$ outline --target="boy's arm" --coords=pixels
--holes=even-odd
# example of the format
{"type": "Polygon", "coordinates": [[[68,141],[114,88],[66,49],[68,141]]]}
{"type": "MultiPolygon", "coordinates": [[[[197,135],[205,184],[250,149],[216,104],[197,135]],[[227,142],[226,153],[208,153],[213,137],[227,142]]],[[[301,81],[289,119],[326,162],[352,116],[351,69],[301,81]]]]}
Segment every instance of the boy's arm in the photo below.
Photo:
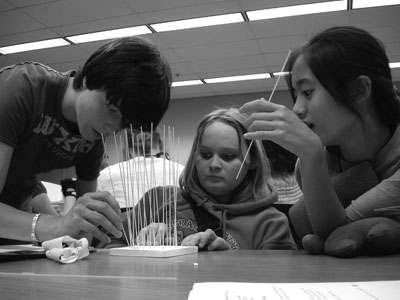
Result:
{"type": "Polygon", "coordinates": [[[39,180],[38,179],[36,186],[32,195],[31,205],[32,209],[32,212],[37,213],[49,214],[56,215],[57,217],[58,214],[51,201],[47,193],[47,190],[43,183],[39,180]]]}
{"type": "Polygon", "coordinates": [[[13,153],[14,149],[14,148],[2,142],[0,142],[0,193],[3,191],[4,185],[7,177],[8,171],[13,153]]]}
{"type": "Polygon", "coordinates": [[[58,216],[58,214],[56,210],[53,206],[47,194],[48,193],[43,192],[43,193],[38,194],[32,198],[31,203],[32,211],[36,213],[38,213],[49,214],[58,216]]]}
{"type": "MultiPolygon", "coordinates": [[[[100,224],[106,230],[117,237],[121,237],[122,224],[120,218],[120,211],[117,203],[109,194],[103,193],[89,193],[85,197],[81,197],[74,206],[77,208],[66,216],[62,217],[46,214],[41,216],[37,221],[35,231],[38,240],[47,240],[67,234],[75,238],[81,232],[89,232],[99,239],[104,241],[110,239],[97,228],[100,224]]],[[[0,203],[0,237],[19,240],[30,241],[34,214],[21,211],[3,203],[0,203]]],[[[14,148],[0,141],[0,194],[3,190],[9,168],[14,148]]],[[[96,189],[96,181],[88,182],[82,186],[82,192],[86,189],[96,189]]]]}
{"type": "MultiPolygon", "coordinates": [[[[29,240],[31,239],[30,235],[33,215],[31,214],[20,211],[6,204],[0,203],[0,236],[6,238],[16,239],[23,240],[29,240]]],[[[0,194],[3,190],[4,186],[7,176],[14,148],[7,144],[0,142],[0,194]]]]}
{"type": "MultiPolygon", "coordinates": [[[[0,203],[0,237],[11,239],[26,241],[30,241],[31,239],[32,226],[34,214],[25,212],[3,203],[0,203]]],[[[5,182],[7,177],[11,160],[13,154],[14,148],[7,144],[0,141],[0,193],[3,191],[5,182]]],[[[50,223],[58,216],[46,215],[46,218],[42,218],[41,222],[50,222],[49,226],[51,229],[50,223]]]]}

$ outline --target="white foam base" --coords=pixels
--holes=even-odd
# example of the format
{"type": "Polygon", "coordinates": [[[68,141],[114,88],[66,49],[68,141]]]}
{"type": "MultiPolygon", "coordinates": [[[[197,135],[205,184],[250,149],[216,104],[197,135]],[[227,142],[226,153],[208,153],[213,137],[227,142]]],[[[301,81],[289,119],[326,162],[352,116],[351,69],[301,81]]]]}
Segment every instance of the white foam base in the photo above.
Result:
{"type": "Polygon", "coordinates": [[[109,255],[118,256],[127,256],[148,257],[170,257],[183,255],[197,253],[199,248],[196,246],[126,246],[128,247],[111,248],[109,251],[109,255]]]}

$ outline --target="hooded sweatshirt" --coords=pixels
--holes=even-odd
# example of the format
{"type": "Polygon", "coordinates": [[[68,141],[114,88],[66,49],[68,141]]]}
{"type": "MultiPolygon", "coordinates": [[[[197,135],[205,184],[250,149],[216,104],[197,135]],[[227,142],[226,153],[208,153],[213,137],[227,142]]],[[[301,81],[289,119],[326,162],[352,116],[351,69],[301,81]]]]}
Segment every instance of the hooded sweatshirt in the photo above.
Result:
{"type": "Polygon", "coordinates": [[[173,222],[167,221],[175,210],[172,199],[176,196],[177,200],[176,205],[176,228],[178,239],[178,245],[187,236],[203,231],[209,228],[214,230],[219,236],[224,238],[230,245],[232,249],[298,249],[292,237],[286,215],[276,209],[272,205],[277,199],[277,195],[274,191],[267,198],[261,199],[251,199],[247,201],[229,204],[219,204],[209,196],[205,194],[200,194],[188,193],[177,187],[157,187],[145,195],[141,202],[136,209],[145,210],[147,223],[156,222],[160,222],[169,223],[172,228],[174,226],[173,222]],[[158,207],[158,220],[150,215],[150,205],[145,206],[143,199],[152,199],[153,207],[158,207]],[[168,216],[163,219],[162,216],[168,216]],[[143,205],[142,209],[139,205],[143,205]]]}

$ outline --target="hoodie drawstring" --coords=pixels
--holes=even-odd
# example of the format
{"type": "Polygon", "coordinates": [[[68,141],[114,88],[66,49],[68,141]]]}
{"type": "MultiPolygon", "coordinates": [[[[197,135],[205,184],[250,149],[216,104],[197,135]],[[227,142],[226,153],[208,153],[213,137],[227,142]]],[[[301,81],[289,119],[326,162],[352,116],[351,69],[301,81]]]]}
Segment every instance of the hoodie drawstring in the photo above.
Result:
{"type": "Polygon", "coordinates": [[[222,238],[226,239],[225,238],[226,234],[226,224],[227,214],[228,210],[226,209],[225,208],[222,212],[221,217],[222,233],[222,238]]]}

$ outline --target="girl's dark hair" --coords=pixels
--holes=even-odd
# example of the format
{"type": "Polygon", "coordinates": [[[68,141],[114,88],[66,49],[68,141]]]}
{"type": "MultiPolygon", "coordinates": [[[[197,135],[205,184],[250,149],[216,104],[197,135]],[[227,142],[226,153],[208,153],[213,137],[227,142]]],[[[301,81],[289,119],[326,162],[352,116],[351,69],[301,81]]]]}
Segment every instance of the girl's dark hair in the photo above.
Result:
{"type": "Polygon", "coordinates": [[[262,140],[262,144],[264,148],[266,154],[270,163],[271,175],[275,178],[283,177],[293,175],[295,171],[295,167],[297,159],[297,156],[291,152],[287,150],[278,144],[269,140],[262,140]]]}
{"type": "MultiPolygon", "coordinates": [[[[393,85],[391,72],[388,59],[383,44],[369,33],[365,30],[350,26],[342,26],[340,27],[332,27],[317,34],[306,44],[292,53],[287,65],[287,71],[291,72],[298,57],[302,56],[312,72],[323,86],[332,96],[337,102],[348,108],[356,114],[361,117],[353,97],[355,85],[355,81],[359,76],[364,75],[370,78],[372,87],[371,93],[375,108],[382,122],[390,127],[396,126],[400,121],[400,99],[398,93],[393,85]]],[[[287,82],[293,98],[295,101],[295,95],[291,80],[291,74],[287,78],[287,82]]]]}
{"type": "Polygon", "coordinates": [[[122,127],[128,128],[130,124],[136,129],[150,130],[150,124],[156,127],[166,111],[168,107],[170,99],[171,72],[169,64],[154,45],[139,37],[126,37],[113,40],[105,44],[96,50],[89,58],[84,65],[82,69],[78,70],[74,79],[74,89],[81,89],[85,86],[90,90],[96,89],[104,91],[109,104],[116,106],[122,114],[122,127]]]}

